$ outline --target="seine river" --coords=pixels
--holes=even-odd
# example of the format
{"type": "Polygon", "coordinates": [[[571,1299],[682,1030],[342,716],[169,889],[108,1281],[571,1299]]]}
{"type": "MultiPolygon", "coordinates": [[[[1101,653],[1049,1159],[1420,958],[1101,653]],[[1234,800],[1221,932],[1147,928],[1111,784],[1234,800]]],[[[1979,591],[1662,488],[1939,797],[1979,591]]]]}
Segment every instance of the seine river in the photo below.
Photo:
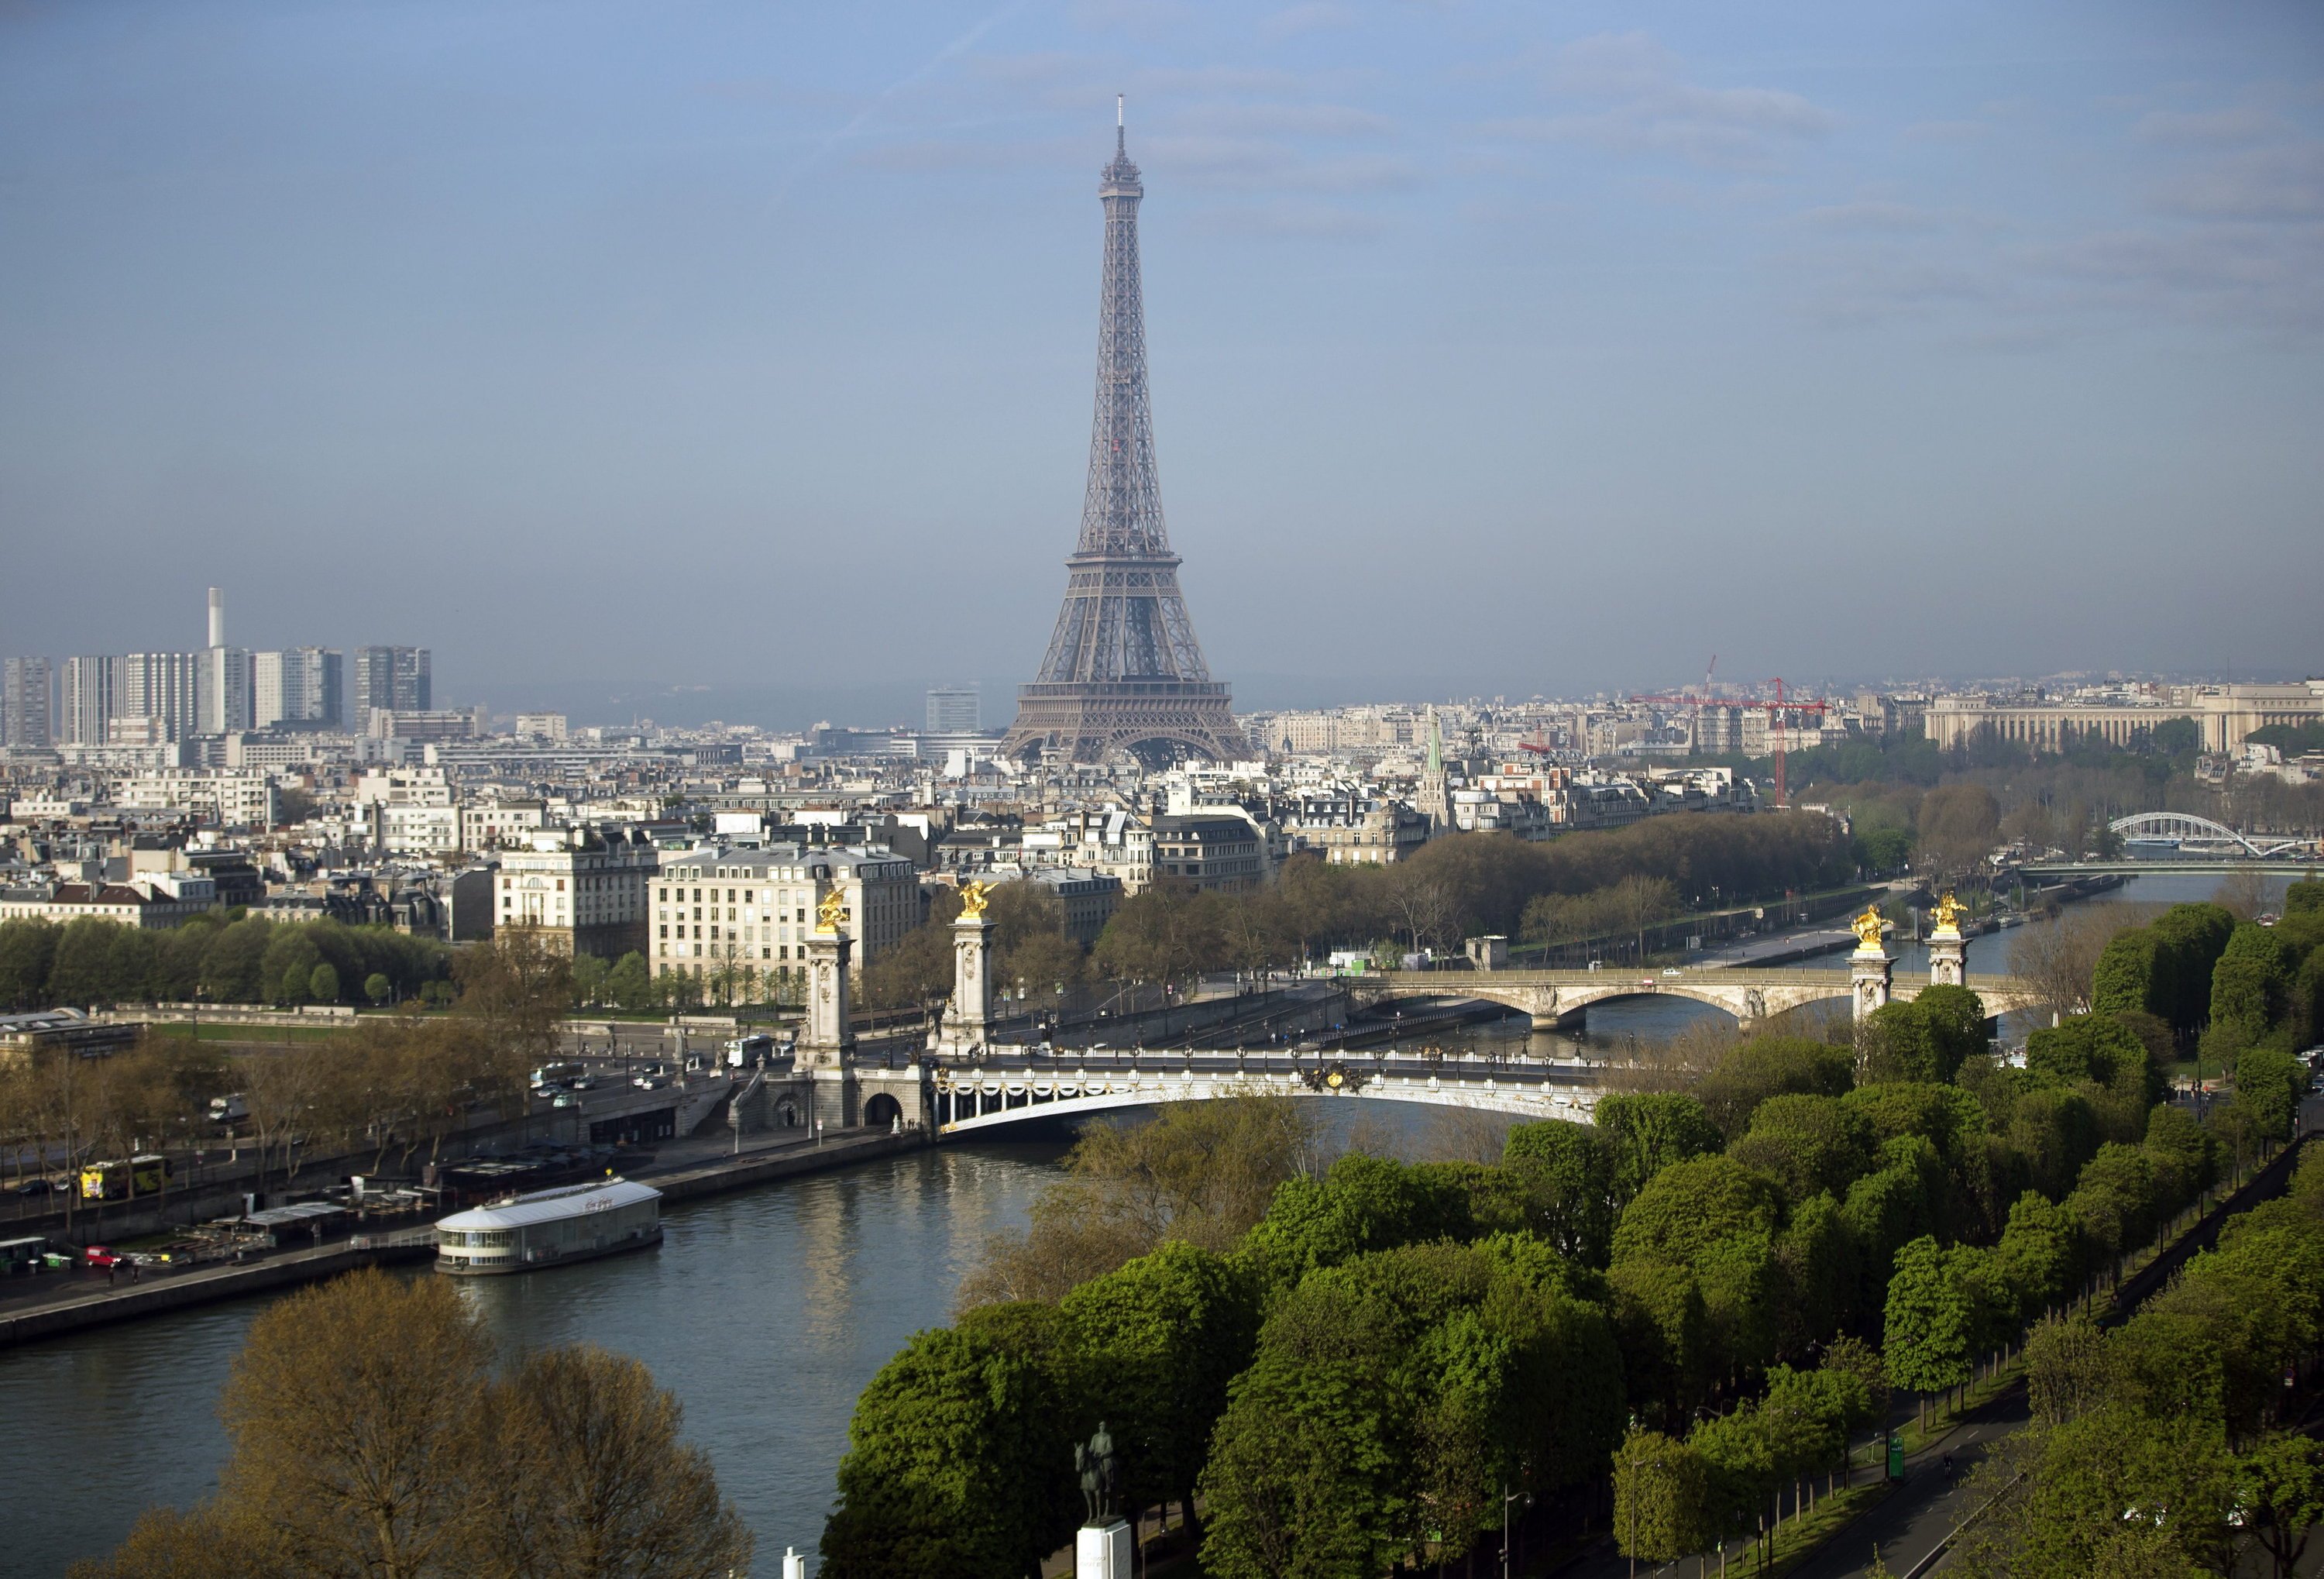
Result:
{"type": "MultiPolygon", "coordinates": [[[[641,1359],[685,1404],[687,1435],[711,1454],[723,1486],[759,1536],[761,1573],[776,1573],[786,1544],[811,1553],[834,1494],[835,1473],[856,1394],[913,1331],[945,1321],[954,1289],[986,1234],[1020,1226],[1062,1150],[1056,1144],[951,1146],[673,1208],[658,1250],[550,1271],[463,1284],[509,1349],[585,1339],[641,1359]]],[[[0,1353],[0,1573],[46,1576],[115,1544],[148,1503],[189,1504],[210,1492],[226,1446],[214,1406],[260,1297],[0,1353]]],[[[1711,1008],[1665,997],[1611,1005],[1592,1014],[1588,1040],[1602,1048],[1668,1036],[1711,1008]]],[[[1397,1109],[1367,1136],[1406,1152],[1474,1149],[1481,1139],[1450,1119],[1397,1109]]],[[[2112,898],[2160,902],[2209,898],[2218,880],[2190,875],[2135,879],[2112,898]]],[[[2015,928],[1971,942],[1970,975],[2002,974],[2015,928]]],[[[1507,1024],[1471,1034],[1505,1042],[1524,1033],[1507,1024]]],[[[1541,1037],[1536,1049],[1571,1055],[1571,1039],[1541,1037]]],[[[1905,950],[1899,974],[1925,970],[1925,954],[1905,950]]]]}
{"type": "MultiPolygon", "coordinates": [[[[510,1349],[584,1340],[639,1358],[684,1402],[686,1435],[711,1454],[723,1488],[758,1535],[761,1573],[777,1573],[786,1543],[811,1552],[834,1495],[835,1473],[856,1394],[913,1332],[945,1320],[953,1293],[985,1234],[1019,1226],[1062,1149],[1000,1144],[934,1150],[672,1208],[659,1248],[540,1273],[463,1283],[510,1349]]],[[[0,1353],[0,1574],[56,1575],[73,1559],[108,1550],[149,1502],[186,1504],[210,1493],[226,1446],[214,1406],[261,1297],[0,1353]]]]}

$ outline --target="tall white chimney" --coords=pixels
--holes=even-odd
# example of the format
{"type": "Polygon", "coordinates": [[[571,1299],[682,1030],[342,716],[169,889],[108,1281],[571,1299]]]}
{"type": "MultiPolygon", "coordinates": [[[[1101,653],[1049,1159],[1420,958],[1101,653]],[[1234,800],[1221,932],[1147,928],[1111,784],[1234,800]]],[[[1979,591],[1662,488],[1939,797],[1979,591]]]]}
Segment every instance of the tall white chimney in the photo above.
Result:
{"type": "Polygon", "coordinates": [[[225,604],[223,589],[213,586],[208,589],[208,647],[214,649],[225,647],[225,604]]]}

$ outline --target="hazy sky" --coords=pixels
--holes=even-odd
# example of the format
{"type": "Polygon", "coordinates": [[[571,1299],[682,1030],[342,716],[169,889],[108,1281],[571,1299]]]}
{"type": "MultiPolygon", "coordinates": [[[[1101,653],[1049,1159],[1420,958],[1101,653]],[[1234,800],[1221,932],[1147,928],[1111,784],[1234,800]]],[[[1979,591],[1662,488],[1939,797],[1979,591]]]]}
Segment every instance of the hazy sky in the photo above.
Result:
{"type": "Polygon", "coordinates": [[[657,688],[688,687],[729,716],[878,709],[934,679],[1025,679],[1046,645],[1079,517],[1092,395],[1102,165],[1120,90],[1148,192],[1142,217],[1153,393],[1166,507],[1201,641],[1243,702],[1677,684],[1718,662],[1735,679],[2132,668],[2324,670],[2324,6],[2282,4],[1442,4],[866,5],[458,0],[14,4],[0,27],[0,651],[63,653],[199,644],[204,585],[226,585],[236,642],[432,645],[440,698],[619,714],[657,688]]]}

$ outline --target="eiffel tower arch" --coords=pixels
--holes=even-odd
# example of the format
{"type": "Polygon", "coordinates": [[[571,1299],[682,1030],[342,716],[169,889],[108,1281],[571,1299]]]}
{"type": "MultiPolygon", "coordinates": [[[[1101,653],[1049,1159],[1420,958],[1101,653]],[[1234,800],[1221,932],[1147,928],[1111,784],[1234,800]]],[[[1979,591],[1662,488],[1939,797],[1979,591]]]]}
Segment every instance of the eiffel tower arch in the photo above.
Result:
{"type": "Polygon", "coordinates": [[[1117,155],[1101,174],[1104,237],[1095,411],[1084,516],[1058,618],[1036,682],[1020,688],[1018,716],[1001,747],[1010,757],[1095,762],[1133,757],[1152,766],[1187,756],[1228,761],[1250,753],[1231,710],[1230,687],[1210,677],[1176,577],[1180,559],[1170,549],[1160,502],[1148,383],[1136,213],[1143,193],[1138,167],[1129,160],[1118,112],[1117,155]]]}

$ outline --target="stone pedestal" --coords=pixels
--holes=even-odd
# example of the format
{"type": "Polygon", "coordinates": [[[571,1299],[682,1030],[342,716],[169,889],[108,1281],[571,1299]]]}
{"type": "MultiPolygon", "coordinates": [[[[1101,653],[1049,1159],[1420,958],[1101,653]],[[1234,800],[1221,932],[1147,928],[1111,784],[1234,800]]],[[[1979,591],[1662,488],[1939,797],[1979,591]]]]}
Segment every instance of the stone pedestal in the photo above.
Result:
{"type": "Polygon", "coordinates": [[[963,915],[953,922],[955,985],[944,1015],[940,1044],[945,1050],[956,1053],[985,1045],[991,1016],[991,943],[993,923],[982,915],[963,915]]]}
{"type": "Polygon", "coordinates": [[[1860,1023],[1891,1000],[1894,959],[1883,949],[1860,947],[1850,956],[1854,1019],[1860,1023]]]}
{"type": "Polygon", "coordinates": [[[1966,940],[1957,928],[1940,927],[1932,932],[1929,939],[1931,985],[1967,986],[1966,940]]]}
{"type": "Polygon", "coordinates": [[[845,933],[835,932],[813,934],[805,947],[808,961],[805,1024],[796,1044],[796,1067],[802,1070],[842,1067],[847,1062],[854,1043],[850,1020],[848,969],[853,941],[845,933]]]}
{"type": "Polygon", "coordinates": [[[1084,1525],[1076,1532],[1074,1579],[1133,1579],[1133,1545],[1130,1528],[1126,1522],[1117,1519],[1103,1526],[1084,1525]]]}
{"type": "Polygon", "coordinates": [[[853,1064],[853,1037],[850,1023],[848,968],[853,941],[845,933],[835,931],[813,933],[805,947],[808,960],[805,1026],[796,1044],[795,1069],[812,1080],[810,1124],[819,1121],[827,1131],[851,1127],[858,1123],[859,1096],[853,1064]]]}

